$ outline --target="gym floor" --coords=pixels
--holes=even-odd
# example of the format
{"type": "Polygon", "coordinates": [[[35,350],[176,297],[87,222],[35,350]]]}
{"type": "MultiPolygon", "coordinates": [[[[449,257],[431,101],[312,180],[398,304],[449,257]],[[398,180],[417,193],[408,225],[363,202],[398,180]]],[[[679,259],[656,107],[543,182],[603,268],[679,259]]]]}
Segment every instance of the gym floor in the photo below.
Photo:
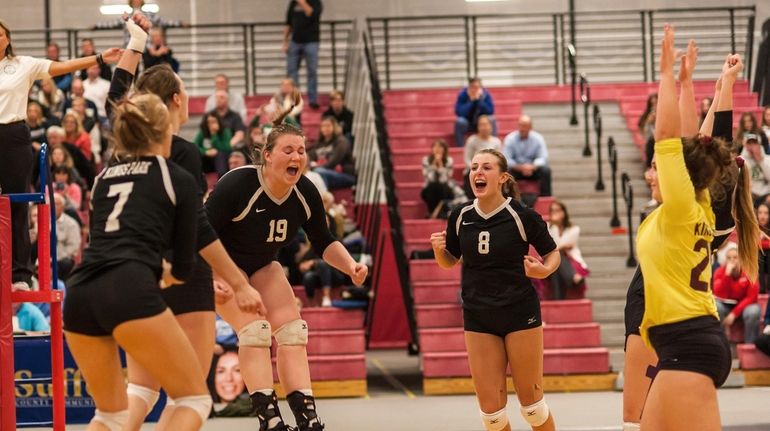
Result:
{"type": "MultiPolygon", "coordinates": [[[[400,351],[368,351],[369,397],[354,399],[323,399],[318,401],[319,413],[328,431],[435,431],[461,431],[482,430],[475,397],[467,395],[459,396],[422,396],[418,359],[400,351]]],[[[620,431],[622,399],[620,392],[590,392],[586,393],[550,393],[546,395],[560,431],[620,431]]],[[[719,400],[724,431],[770,431],[770,386],[759,388],[725,389],[719,391],[719,400]]],[[[254,418],[208,420],[203,431],[253,431],[257,426],[254,418]]],[[[518,402],[511,394],[508,409],[513,431],[530,430],[518,413],[518,402]]],[[[288,407],[282,400],[281,407],[285,417],[292,416],[288,407]]],[[[86,426],[72,426],[67,429],[83,430],[86,426]]],[[[142,429],[151,430],[153,425],[149,424],[142,429]]]]}

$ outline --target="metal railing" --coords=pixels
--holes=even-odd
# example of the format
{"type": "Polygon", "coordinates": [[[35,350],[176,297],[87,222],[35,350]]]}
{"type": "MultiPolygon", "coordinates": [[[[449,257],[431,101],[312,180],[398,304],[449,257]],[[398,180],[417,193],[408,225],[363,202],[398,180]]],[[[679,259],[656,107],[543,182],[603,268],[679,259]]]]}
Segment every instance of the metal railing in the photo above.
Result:
{"type": "Polygon", "coordinates": [[[398,203],[395,193],[395,184],[382,103],[382,97],[373,56],[366,35],[354,28],[348,42],[349,50],[346,85],[346,97],[348,104],[355,113],[353,131],[355,138],[354,153],[358,175],[355,197],[357,211],[356,220],[368,241],[376,261],[373,273],[373,298],[370,302],[369,313],[367,321],[367,343],[374,318],[375,304],[378,297],[377,290],[386,240],[390,240],[394,251],[399,280],[412,339],[409,347],[412,352],[417,350],[417,334],[413,300],[409,283],[408,264],[404,250],[402,224],[397,207],[398,203]],[[381,229],[383,207],[386,208],[389,230],[381,229]]]}
{"type": "Polygon", "coordinates": [[[633,219],[632,221],[633,203],[634,195],[630,177],[625,171],[621,175],[622,191],[627,211],[628,234],[629,254],[627,258],[626,265],[629,268],[633,268],[638,264],[635,256],[635,251],[633,235],[633,219]]]}
{"type": "MultiPolygon", "coordinates": [[[[188,92],[193,95],[207,95],[213,92],[215,74],[222,73],[229,75],[231,87],[246,94],[269,94],[275,92],[282,78],[286,77],[286,62],[282,47],[284,22],[258,23],[206,24],[181,27],[169,27],[165,29],[167,44],[180,64],[180,75],[186,84],[188,92]]],[[[98,50],[114,46],[122,47],[125,43],[122,29],[52,29],[47,32],[39,30],[14,30],[13,35],[14,48],[17,54],[43,57],[48,39],[58,43],[61,49],[61,60],[79,56],[79,42],[84,38],[93,38],[98,50]]],[[[321,25],[321,40],[319,50],[318,79],[319,91],[326,92],[345,86],[344,79],[346,71],[347,47],[352,21],[323,21],[321,25]]],[[[304,61],[300,70],[300,83],[303,89],[307,81],[304,61]]]]}
{"type": "Polygon", "coordinates": [[[512,15],[458,15],[368,18],[367,23],[385,89],[461,86],[472,76],[482,77],[486,86],[500,86],[536,84],[565,84],[577,61],[581,70],[591,76],[593,82],[654,81],[657,59],[657,35],[661,34],[663,23],[675,24],[680,41],[695,38],[702,50],[696,78],[713,76],[721,67],[725,53],[732,52],[745,54],[747,67],[743,76],[750,78],[755,12],[755,6],[738,7],[576,12],[574,29],[567,13],[524,13],[512,15]],[[576,35],[573,50],[569,50],[572,31],[576,35]]]}

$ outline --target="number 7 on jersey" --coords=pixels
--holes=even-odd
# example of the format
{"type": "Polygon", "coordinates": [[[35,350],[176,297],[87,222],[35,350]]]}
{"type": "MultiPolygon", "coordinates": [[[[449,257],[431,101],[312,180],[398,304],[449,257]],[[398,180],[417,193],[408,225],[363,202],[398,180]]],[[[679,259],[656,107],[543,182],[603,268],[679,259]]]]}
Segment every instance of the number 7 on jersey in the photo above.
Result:
{"type": "Polygon", "coordinates": [[[112,211],[108,217],[106,222],[104,232],[117,232],[120,228],[120,223],[118,219],[123,210],[126,203],[133,189],[134,183],[132,182],[127,182],[125,183],[115,184],[110,186],[107,196],[109,198],[117,196],[119,197],[112,211]]]}

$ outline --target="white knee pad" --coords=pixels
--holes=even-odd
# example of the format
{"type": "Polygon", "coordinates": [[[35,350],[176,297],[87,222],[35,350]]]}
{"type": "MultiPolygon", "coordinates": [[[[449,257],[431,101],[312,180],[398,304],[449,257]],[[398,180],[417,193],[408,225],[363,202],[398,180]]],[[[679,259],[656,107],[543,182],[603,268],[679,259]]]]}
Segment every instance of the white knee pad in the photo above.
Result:
{"type": "Polygon", "coordinates": [[[204,423],[211,413],[212,403],[211,395],[200,395],[198,396],[192,396],[182,397],[174,399],[174,404],[177,409],[185,407],[194,410],[199,416],[204,423]]]}
{"type": "Polygon", "coordinates": [[[505,407],[501,408],[503,409],[493,413],[487,413],[480,411],[481,418],[486,430],[489,431],[499,431],[503,429],[507,426],[509,422],[505,407]]]}
{"type": "Polygon", "coordinates": [[[99,422],[107,427],[111,431],[121,431],[127,422],[129,417],[129,412],[127,409],[122,411],[114,412],[110,413],[101,411],[97,409],[93,418],[93,421],[99,422]]]}
{"type": "Polygon", "coordinates": [[[276,331],[274,335],[279,346],[282,345],[306,345],[308,341],[308,329],[307,322],[301,319],[297,319],[283,325],[276,331]]]}
{"type": "Polygon", "coordinates": [[[640,431],[640,425],[639,423],[625,422],[624,421],[622,431],[640,431]]]}
{"type": "Polygon", "coordinates": [[[529,406],[522,406],[520,409],[522,416],[527,423],[535,427],[540,426],[548,420],[550,413],[544,398],[539,401],[529,406]]]}
{"type": "Polygon", "coordinates": [[[137,397],[141,399],[146,403],[148,411],[151,411],[158,400],[160,395],[160,393],[149,388],[138,385],[131,383],[128,384],[127,393],[128,395],[137,397]]]}
{"type": "Polygon", "coordinates": [[[272,336],[271,324],[266,320],[256,320],[244,326],[238,333],[239,346],[245,346],[269,348],[271,346],[272,336]]]}

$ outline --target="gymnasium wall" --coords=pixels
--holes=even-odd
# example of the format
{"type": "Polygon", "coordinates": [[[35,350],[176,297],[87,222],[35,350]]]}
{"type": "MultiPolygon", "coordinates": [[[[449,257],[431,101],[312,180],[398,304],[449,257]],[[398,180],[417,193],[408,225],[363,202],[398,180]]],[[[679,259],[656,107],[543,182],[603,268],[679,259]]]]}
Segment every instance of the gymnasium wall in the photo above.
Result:
{"type": "MultiPolygon", "coordinates": [[[[532,12],[562,12],[567,10],[568,0],[542,0],[535,2],[524,0],[512,0],[484,3],[468,3],[464,0],[324,0],[324,19],[348,19],[359,17],[453,14],[515,13],[523,11],[532,12]]],[[[166,17],[180,19],[193,23],[222,23],[229,22],[278,21],[283,19],[288,0],[156,0],[161,8],[161,14],[166,17]]],[[[627,0],[620,2],[608,2],[604,0],[576,0],[576,10],[583,11],[669,8],[745,6],[757,5],[757,27],[770,16],[770,0],[627,0]]],[[[99,12],[100,0],[50,0],[52,28],[83,28],[105,19],[99,12]]],[[[7,21],[12,29],[36,29],[44,27],[43,0],[3,0],[0,18],[7,21]]]]}

